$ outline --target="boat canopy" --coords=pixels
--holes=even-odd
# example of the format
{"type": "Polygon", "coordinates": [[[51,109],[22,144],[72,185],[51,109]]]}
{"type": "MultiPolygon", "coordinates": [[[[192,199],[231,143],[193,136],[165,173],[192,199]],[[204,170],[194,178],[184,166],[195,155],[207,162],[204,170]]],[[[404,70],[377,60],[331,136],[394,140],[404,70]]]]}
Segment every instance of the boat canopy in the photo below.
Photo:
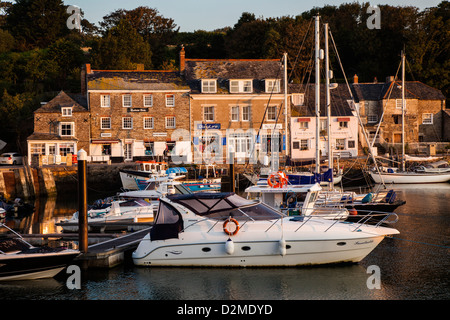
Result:
{"type": "Polygon", "coordinates": [[[230,193],[198,193],[186,195],[171,195],[167,198],[173,202],[183,205],[197,215],[202,216],[207,216],[208,218],[223,219],[230,217],[257,220],[278,219],[282,214],[262,203],[246,199],[232,192],[230,193]]]}

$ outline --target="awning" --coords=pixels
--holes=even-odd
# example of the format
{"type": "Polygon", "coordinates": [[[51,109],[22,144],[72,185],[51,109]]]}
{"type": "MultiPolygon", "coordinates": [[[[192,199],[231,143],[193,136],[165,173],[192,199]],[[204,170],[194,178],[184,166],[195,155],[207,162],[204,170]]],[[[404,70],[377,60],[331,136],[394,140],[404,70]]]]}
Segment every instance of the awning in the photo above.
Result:
{"type": "Polygon", "coordinates": [[[299,118],[298,117],[297,122],[309,122],[312,120],[309,118],[299,118]]]}
{"type": "Polygon", "coordinates": [[[350,118],[337,118],[337,121],[340,122],[346,122],[350,121],[350,118]]]}
{"type": "Polygon", "coordinates": [[[103,144],[118,143],[121,141],[119,140],[110,139],[108,140],[91,140],[91,143],[94,144],[103,144]]]}

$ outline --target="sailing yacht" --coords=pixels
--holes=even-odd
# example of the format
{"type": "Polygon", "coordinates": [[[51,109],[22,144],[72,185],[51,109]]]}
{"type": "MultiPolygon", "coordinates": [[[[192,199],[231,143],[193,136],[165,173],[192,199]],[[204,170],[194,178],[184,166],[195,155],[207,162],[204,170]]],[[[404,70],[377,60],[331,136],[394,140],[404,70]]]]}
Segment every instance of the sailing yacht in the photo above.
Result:
{"type": "MultiPolygon", "coordinates": [[[[405,131],[405,121],[402,121],[402,171],[390,168],[386,170],[369,171],[370,174],[375,183],[382,184],[388,183],[401,184],[410,184],[433,183],[441,183],[450,181],[450,171],[430,172],[405,171],[405,164],[406,160],[405,153],[405,137],[404,139],[405,131]]],[[[405,120],[405,55],[402,51],[402,83],[401,87],[402,91],[402,119],[405,120]]]]}

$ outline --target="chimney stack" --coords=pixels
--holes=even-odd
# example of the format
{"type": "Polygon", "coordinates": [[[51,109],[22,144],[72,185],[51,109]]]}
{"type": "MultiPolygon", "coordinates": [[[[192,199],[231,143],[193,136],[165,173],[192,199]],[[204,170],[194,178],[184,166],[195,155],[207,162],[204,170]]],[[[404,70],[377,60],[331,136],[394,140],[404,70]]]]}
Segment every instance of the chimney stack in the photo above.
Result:
{"type": "Polygon", "coordinates": [[[358,76],[355,74],[353,78],[353,82],[354,84],[358,84],[358,76]]]}
{"type": "Polygon", "coordinates": [[[184,75],[185,67],[185,52],[184,45],[181,46],[180,57],[180,74],[184,75]]]}

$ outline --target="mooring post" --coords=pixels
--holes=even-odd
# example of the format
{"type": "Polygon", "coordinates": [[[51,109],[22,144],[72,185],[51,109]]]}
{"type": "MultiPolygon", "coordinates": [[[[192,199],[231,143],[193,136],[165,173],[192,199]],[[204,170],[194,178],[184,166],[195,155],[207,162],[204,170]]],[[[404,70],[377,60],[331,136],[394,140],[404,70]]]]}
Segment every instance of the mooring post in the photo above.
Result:
{"type": "Polygon", "coordinates": [[[229,160],[229,168],[230,186],[230,192],[235,192],[235,170],[234,163],[235,157],[234,148],[230,147],[229,157],[228,162],[229,160]]]}
{"type": "Polygon", "coordinates": [[[79,236],[79,250],[83,253],[87,253],[88,249],[88,235],[87,212],[87,153],[82,149],[80,149],[77,154],[78,164],[78,206],[79,236]]]}

